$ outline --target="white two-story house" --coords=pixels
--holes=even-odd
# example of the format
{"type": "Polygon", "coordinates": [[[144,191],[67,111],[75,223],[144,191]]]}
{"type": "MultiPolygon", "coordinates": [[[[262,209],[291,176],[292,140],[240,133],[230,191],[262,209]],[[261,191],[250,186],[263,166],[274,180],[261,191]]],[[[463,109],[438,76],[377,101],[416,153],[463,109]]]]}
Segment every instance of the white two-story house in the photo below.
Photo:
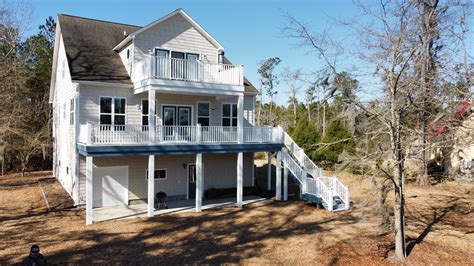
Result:
{"type": "MultiPolygon", "coordinates": [[[[317,168],[280,127],[254,126],[254,112],[257,90],[244,76],[244,66],[232,64],[225,58],[223,46],[182,10],[179,9],[143,27],[58,14],[50,97],[53,108],[54,174],[71,196],[77,206],[85,206],[87,224],[93,223],[93,209],[107,206],[146,203],[149,217],[154,215],[154,195],[159,191],[165,192],[169,200],[195,199],[197,212],[201,210],[203,193],[208,188],[235,188],[237,193],[236,206],[242,207],[243,187],[255,186],[254,165],[254,152],[265,152],[276,155],[276,199],[286,198],[289,172],[302,186],[302,195],[312,195],[332,210],[348,205],[348,190],[336,179],[323,178],[321,169],[317,168]]],[[[268,178],[269,189],[272,181],[268,178]]]]}

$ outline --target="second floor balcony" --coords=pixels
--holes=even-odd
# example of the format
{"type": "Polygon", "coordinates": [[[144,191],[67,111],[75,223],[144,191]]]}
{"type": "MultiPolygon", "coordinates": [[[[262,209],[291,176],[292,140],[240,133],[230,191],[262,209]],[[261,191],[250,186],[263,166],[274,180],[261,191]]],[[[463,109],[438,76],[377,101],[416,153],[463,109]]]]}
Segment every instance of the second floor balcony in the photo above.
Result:
{"type": "Polygon", "coordinates": [[[272,127],[268,126],[256,127],[243,127],[240,132],[243,134],[241,141],[239,141],[239,127],[211,126],[168,126],[156,125],[154,132],[150,132],[150,126],[134,125],[103,125],[88,123],[86,124],[81,124],[78,142],[87,145],[147,145],[202,144],[260,144],[283,143],[283,130],[279,127],[272,127]]]}
{"type": "Polygon", "coordinates": [[[151,56],[144,60],[138,62],[134,69],[137,71],[135,80],[140,81],[154,79],[161,80],[178,81],[213,84],[239,86],[243,86],[244,82],[243,65],[217,64],[204,62],[200,60],[183,59],[157,56],[151,56]]]}

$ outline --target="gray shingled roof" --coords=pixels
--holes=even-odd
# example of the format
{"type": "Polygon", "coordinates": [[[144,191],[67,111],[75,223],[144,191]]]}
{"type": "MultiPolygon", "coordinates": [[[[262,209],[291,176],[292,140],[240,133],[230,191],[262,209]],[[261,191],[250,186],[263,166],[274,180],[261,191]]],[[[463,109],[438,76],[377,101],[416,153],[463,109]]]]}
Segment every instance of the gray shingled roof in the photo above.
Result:
{"type": "MultiPolygon", "coordinates": [[[[123,24],[61,14],[58,14],[58,20],[62,35],[67,57],[72,80],[81,81],[95,81],[125,84],[132,84],[129,76],[118,53],[112,49],[125,38],[124,31],[129,34],[140,29],[142,27],[123,24]]],[[[248,80],[245,80],[245,91],[252,93],[258,92],[248,80]]]]}

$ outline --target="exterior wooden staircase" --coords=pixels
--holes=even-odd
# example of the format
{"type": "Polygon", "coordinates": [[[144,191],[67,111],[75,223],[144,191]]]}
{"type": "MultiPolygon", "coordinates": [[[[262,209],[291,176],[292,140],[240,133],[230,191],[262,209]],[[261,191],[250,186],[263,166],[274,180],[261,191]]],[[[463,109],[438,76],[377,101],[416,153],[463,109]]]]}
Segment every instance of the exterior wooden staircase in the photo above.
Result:
{"type": "Polygon", "coordinates": [[[285,147],[282,153],[282,160],[284,167],[287,167],[292,176],[299,184],[301,193],[299,197],[303,200],[321,205],[329,211],[341,211],[348,210],[350,206],[349,192],[349,188],[346,186],[335,176],[328,177],[323,175],[323,170],[314,163],[285,131],[284,134],[284,141],[285,147]]]}

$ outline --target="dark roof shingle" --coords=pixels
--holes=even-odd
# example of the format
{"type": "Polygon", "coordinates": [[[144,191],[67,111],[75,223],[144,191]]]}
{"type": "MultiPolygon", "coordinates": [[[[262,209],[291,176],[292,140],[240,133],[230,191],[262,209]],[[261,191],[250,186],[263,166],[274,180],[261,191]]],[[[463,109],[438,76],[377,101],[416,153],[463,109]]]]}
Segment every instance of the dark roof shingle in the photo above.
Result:
{"type": "Polygon", "coordinates": [[[130,78],[118,54],[112,50],[124,37],[124,31],[130,33],[139,29],[140,27],[96,20],[60,14],[58,18],[64,43],[72,80],[85,81],[96,81],[116,83],[131,84],[130,78]]]}

